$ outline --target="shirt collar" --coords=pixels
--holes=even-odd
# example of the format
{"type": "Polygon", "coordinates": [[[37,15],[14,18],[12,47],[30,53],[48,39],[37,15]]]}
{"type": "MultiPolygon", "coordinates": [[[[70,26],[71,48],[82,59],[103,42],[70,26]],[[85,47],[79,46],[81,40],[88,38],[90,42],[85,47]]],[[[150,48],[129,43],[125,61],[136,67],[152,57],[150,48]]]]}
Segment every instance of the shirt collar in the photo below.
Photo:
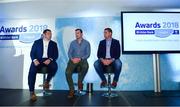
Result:
{"type": "MultiPolygon", "coordinates": [[[[83,37],[80,43],[80,44],[84,41],[83,37]]],[[[76,39],[77,44],[78,42],[78,40],[76,39]]]]}
{"type": "Polygon", "coordinates": [[[106,41],[112,41],[112,38],[108,38],[110,39],[106,39],[106,41]]]}
{"type": "Polygon", "coordinates": [[[44,43],[45,42],[49,42],[51,40],[47,40],[43,38],[44,43]]]}

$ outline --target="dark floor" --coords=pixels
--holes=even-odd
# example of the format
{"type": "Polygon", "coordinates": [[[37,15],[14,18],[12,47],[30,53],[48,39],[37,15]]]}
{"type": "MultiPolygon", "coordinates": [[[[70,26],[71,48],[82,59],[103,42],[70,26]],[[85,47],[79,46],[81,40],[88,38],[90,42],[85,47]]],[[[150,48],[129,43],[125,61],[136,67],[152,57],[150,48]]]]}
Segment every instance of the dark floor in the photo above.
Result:
{"type": "Polygon", "coordinates": [[[52,92],[52,96],[38,97],[38,101],[34,102],[29,101],[29,94],[28,90],[22,90],[4,89],[0,89],[0,106],[45,106],[43,105],[50,106],[86,106],[84,105],[89,106],[155,106],[153,105],[160,106],[180,106],[180,91],[164,91],[160,94],[154,94],[153,91],[123,91],[115,92],[120,96],[113,98],[109,99],[105,97],[104,97],[101,95],[105,92],[103,91],[96,91],[91,95],[87,94],[83,96],[80,97],[76,96],[76,97],[72,99],[68,99],[67,97],[68,91],[56,90],[50,91],[52,92]]]}

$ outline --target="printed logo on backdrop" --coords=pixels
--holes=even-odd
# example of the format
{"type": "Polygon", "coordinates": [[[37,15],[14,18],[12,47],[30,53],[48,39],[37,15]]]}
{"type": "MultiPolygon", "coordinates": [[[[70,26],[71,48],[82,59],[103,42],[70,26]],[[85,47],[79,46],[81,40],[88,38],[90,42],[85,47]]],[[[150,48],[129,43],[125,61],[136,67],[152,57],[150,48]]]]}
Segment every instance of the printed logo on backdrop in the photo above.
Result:
{"type": "Polygon", "coordinates": [[[0,23],[0,40],[19,40],[21,42],[26,43],[30,43],[34,41],[35,40],[39,39],[41,36],[41,32],[42,34],[43,30],[48,28],[48,25],[44,24],[37,24],[21,25],[17,26],[15,23],[13,27],[13,25],[9,25],[6,23],[5,25],[1,25],[0,23]]]}
{"type": "Polygon", "coordinates": [[[160,38],[164,38],[168,37],[172,35],[179,35],[179,22],[164,22],[160,23],[158,22],[150,23],[146,23],[136,22],[135,27],[135,34],[138,35],[153,35],[160,38]]]}

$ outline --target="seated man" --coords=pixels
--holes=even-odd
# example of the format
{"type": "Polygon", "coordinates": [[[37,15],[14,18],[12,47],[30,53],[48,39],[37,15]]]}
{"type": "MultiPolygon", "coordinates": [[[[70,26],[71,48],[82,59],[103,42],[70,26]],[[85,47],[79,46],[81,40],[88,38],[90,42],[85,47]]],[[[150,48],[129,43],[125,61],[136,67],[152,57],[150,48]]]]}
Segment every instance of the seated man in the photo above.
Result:
{"type": "Polygon", "coordinates": [[[106,87],[107,85],[107,81],[104,74],[103,67],[105,66],[112,65],[114,69],[114,77],[113,81],[111,85],[112,88],[114,88],[118,85],[117,84],[121,70],[122,63],[121,62],[119,58],[120,58],[120,44],[118,40],[112,38],[112,32],[111,28],[105,28],[104,31],[104,35],[105,39],[101,41],[99,45],[97,55],[98,59],[99,60],[95,61],[94,66],[96,71],[100,77],[102,81],[101,84],[101,88],[106,87]]]}
{"type": "Polygon", "coordinates": [[[70,90],[69,93],[68,98],[73,98],[74,96],[74,86],[73,82],[72,75],[74,71],[77,67],[81,67],[80,68],[78,72],[78,88],[80,91],[83,90],[83,83],[82,83],[85,76],[88,70],[89,65],[88,64],[87,59],[89,58],[90,54],[90,45],[88,41],[84,39],[83,39],[82,35],[83,37],[83,31],[81,29],[77,29],[75,30],[76,40],[71,41],[70,47],[68,53],[69,60],[67,66],[66,71],[65,75],[66,73],[66,78],[68,83],[69,89],[70,90]]]}
{"type": "Polygon", "coordinates": [[[58,68],[56,61],[56,60],[58,57],[58,51],[57,44],[53,41],[51,39],[52,35],[51,30],[47,29],[43,31],[43,37],[40,39],[35,41],[32,47],[30,55],[32,60],[32,61],[29,72],[28,79],[29,88],[30,94],[30,98],[33,102],[34,101],[37,99],[36,95],[34,91],[36,76],[37,70],[39,70],[44,66],[48,67],[48,75],[45,83],[44,86],[45,89],[49,89],[49,83],[52,78],[56,73],[58,68]]]}

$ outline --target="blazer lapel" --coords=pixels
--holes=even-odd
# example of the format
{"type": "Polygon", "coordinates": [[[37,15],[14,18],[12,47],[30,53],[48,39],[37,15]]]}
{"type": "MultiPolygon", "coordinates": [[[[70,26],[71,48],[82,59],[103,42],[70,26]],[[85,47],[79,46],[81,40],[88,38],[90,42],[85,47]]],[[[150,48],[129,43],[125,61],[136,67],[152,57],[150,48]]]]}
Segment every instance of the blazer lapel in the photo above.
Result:
{"type": "Polygon", "coordinates": [[[43,51],[44,51],[43,47],[44,49],[43,44],[43,39],[41,39],[40,44],[40,48],[41,52],[40,50],[42,57],[43,55],[43,51]]]}
{"type": "Polygon", "coordinates": [[[112,38],[110,50],[110,55],[111,55],[113,50],[114,44],[114,39],[112,38]]]}
{"type": "Polygon", "coordinates": [[[52,43],[51,45],[52,41],[50,39],[48,46],[47,54],[49,58],[49,56],[51,49],[51,47],[52,43]]]}

